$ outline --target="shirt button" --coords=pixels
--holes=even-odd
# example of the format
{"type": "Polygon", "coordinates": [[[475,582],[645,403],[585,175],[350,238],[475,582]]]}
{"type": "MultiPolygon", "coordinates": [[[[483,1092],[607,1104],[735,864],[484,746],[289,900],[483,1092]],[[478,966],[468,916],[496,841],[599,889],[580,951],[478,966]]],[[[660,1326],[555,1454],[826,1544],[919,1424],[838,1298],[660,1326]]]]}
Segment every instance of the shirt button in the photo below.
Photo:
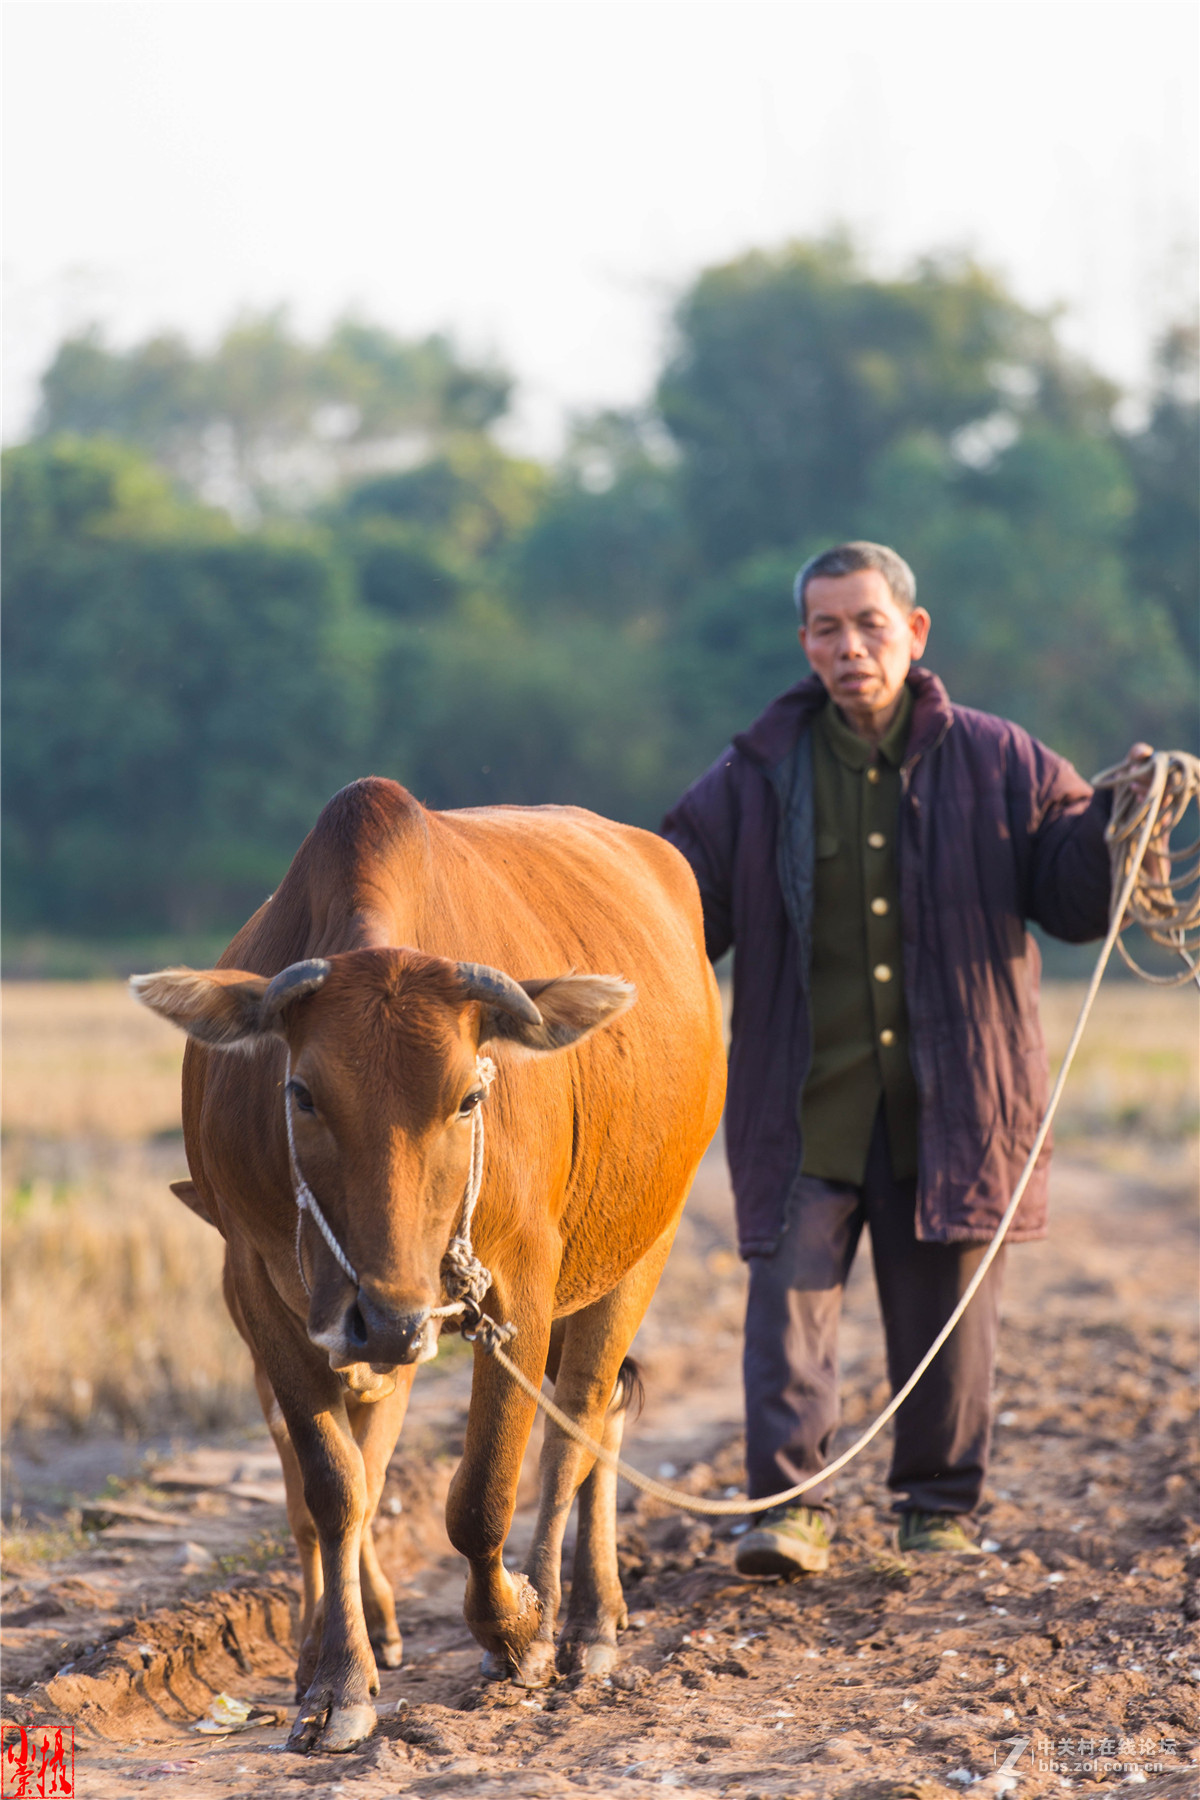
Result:
{"type": "Polygon", "coordinates": [[[884,848],[886,843],[886,837],[881,833],[876,831],[868,834],[867,843],[870,848],[878,850],[884,848]]]}
{"type": "Polygon", "coordinates": [[[870,902],[870,909],[873,914],[881,917],[886,915],[889,910],[889,903],[885,898],[877,897],[870,902]]]}
{"type": "Polygon", "coordinates": [[[892,971],[889,965],[881,963],[874,967],[873,971],[873,975],[876,980],[881,983],[887,983],[892,977],[892,971]]]}
{"type": "Polygon", "coordinates": [[[880,778],[880,773],[877,767],[872,765],[867,768],[866,773],[866,780],[873,785],[879,784],[880,778]]]}
{"type": "Polygon", "coordinates": [[[885,1028],[879,1034],[879,1040],[880,1044],[886,1047],[892,1046],[895,1041],[895,1032],[890,1028],[885,1028]]]}

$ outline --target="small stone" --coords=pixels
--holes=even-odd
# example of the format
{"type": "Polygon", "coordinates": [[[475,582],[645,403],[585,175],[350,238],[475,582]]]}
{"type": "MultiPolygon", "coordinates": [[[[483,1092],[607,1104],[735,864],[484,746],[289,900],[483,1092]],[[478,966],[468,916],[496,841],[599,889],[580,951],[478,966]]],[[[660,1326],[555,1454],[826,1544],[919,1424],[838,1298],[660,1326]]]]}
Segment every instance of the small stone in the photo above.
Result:
{"type": "Polygon", "coordinates": [[[214,1557],[204,1546],[193,1541],[185,1541],[177,1550],[171,1561],[186,1574],[203,1571],[212,1568],[214,1564],[214,1557]]]}
{"type": "Polygon", "coordinates": [[[834,1737],[825,1742],[819,1754],[823,1760],[828,1760],[838,1762],[850,1762],[857,1756],[856,1746],[846,1738],[834,1737]]]}

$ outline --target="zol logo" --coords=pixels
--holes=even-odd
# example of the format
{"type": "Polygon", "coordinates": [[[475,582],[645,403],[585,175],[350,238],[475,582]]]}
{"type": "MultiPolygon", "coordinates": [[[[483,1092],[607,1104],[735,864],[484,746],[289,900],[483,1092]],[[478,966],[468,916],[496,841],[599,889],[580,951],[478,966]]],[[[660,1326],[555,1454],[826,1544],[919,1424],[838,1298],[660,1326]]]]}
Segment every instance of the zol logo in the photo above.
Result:
{"type": "Polygon", "coordinates": [[[47,1800],[52,1796],[73,1796],[75,1792],[74,1747],[74,1727],[36,1728],[5,1724],[0,1730],[0,1796],[5,1800],[47,1800]]]}

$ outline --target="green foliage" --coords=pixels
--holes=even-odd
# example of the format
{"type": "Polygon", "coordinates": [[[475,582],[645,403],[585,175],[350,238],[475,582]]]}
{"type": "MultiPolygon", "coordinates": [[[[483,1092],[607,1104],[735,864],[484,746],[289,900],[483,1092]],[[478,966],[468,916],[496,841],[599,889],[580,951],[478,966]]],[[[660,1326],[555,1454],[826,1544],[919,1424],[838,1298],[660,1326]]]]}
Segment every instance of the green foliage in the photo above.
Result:
{"type": "Polygon", "coordinates": [[[486,439],[468,436],[455,439],[438,455],[409,470],[387,474],[352,488],[335,515],[350,521],[387,518],[450,542],[470,558],[491,555],[535,518],[547,483],[540,465],[507,455],[486,439]]]}
{"type": "Polygon", "coordinates": [[[514,544],[505,562],[508,589],[518,610],[544,623],[564,619],[612,624],[631,631],[640,642],[660,639],[696,578],[694,554],[681,509],[677,469],[647,446],[642,421],[608,412],[578,426],[556,480],[526,532],[514,544]]]}
{"type": "Polygon", "coordinates": [[[690,526],[710,566],[724,569],[765,548],[788,546],[862,507],[874,464],[896,440],[915,431],[929,432],[943,443],[996,414],[1024,416],[1039,409],[1092,425],[1116,396],[1103,382],[1071,368],[1058,351],[1049,324],[1019,306],[994,279],[970,263],[923,263],[909,278],[885,281],[866,274],[848,241],[836,238],[823,244],[794,244],[775,254],[754,253],[702,275],[677,309],[677,349],[659,384],[658,406],[682,453],[685,502],[690,526]]]}
{"type": "Polygon", "coordinates": [[[654,828],[677,773],[670,761],[669,729],[658,690],[658,664],[652,653],[593,624],[569,623],[551,632],[524,628],[498,610],[481,609],[435,625],[398,630],[379,660],[380,702],[376,769],[399,778],[426,803],[439,807],[501,803],[578,804],[654,828]]]}
{"type": "Polygon", "coordinates": [[[1022,309],[993,278],[969,264],[925,262],[907,277],[883,282],[865,272],[847,242],[837,241],[748,256],[702,275],[677,309],[677,349],[659,387],[660,406],[679,446],[681,493],[691,535],[711,573],[681,617],[676,676],[712,716],[724,719],[728,697],[753,710],[771,681],[772,658],[783,654],[790,570],[822,546],[855,536],[890,542],[911,562],[935,622],[928,656],[957,699],[1012,716],[1089,767],[1111,760],[1134,736],[1188,743],[1195,737],[1196,563],[1195,413],[1178,398],[1179,340],[1172,340],[1173,369],[1145,434],[1124,444],[1110,424],[1116,389],[1062,353],[1049,320],[1022,309]]]}
{"type": "Polygon", "coordinates": [[[928,437],[915,436],[896,445],[876,467],[861,534],[900,542],[919,573],[921,596],[934,618],[927,658],[958,700],[1012,717],[1076,761],[1086,774],[1112,760],[1137,736],[1160,742],[1188,742],[1193,732],[1193,678],[1163,608],[1131,591],[1121,549],[1134,498],[1119,453],[1112,443],[1040,426],[1031,428],[984,470],[963,469],[928,437]]]}
{"type": "Polygon", "coordinates": [[[1197,526],[1197,496],[1200,491],[1200,406],[1197,402],[1198,331],[1195,322],[1168,332],[1158,352],[1158,389],[1150,418],[1144,430],[1128,440],[1126,448],[1137,499],[1128,537],[1131,572],[1136,591],[1158,602],[1172,618],[1179,638],[1194,662],[1200,661],[1200,531],[1197,526]]]}
{"type": "Polygon", "coordinates": [[[732,570],[701,584],[681,615],[671,641],[667,673],[672,710],[684,740],[694,745],[701,768],[738,731],[747,727],[776,695],[808,671],[797,640],[797,620],[791,597],[793,576],[809,552],[806,546],[789,551],[767,550],[746,559],[732,570]]]}
{"type": "Polygon", "coordinates": [[[174,534],[164,532],[161,490],[152,509],[154,530],[132,531],[127,509],[131,493],[154,496],[162,482],[124,450],[51,444],[7,452],[4,643],[9,688],[4,717],[5,832],[10,924],[37,923],[73,930],[129,930],[166,923],[186,929],[253,908],[268,894],[328,792],[361,771],[364,728],[360,707],[366,642],[327,554],[305,537],[235,536],[181,510],[174,534]]]}
{"type": "Polygon", "coordinates": [[[115,436],[141,448],[180,480],[221,500],[244,516],[307,505],[398,441],[427,451],[449,434],[480,431],[506,411],[511,383],[500,369],[465,364],[444,335],[409,343],[374,325],[350,318],[337,323],[322,342],[307,343],[294,334],[282,309],[237,320],[208,354],[192,350],[180,337],[164,334],[122,351],[109,348],[96,328],[64,342],[44,375],[37,435],[48,440],[65,433],[115,436]]]}
{"type": "Polygon", "coordinates": [[[487,582],[487,561],[498,556],[536,517],[548,480],[538,464],[509,456],[484,438],[462,436],[451,440],[440,454],[412,469],[379,476],[352,487],[326,514],[342,549],[356,571],[359,594],[368,606],[380,614],[409,621],[446,615],[481,581],[487,582]]]}
{"type": "Polygon", "coordinates": [[[39,560],[70,540],[161,539],[183,535],[229,538],[234,534],[227,516],[183,499],[166,476],[125,444],[103,437],[88,439],[66,437],[42,448],[6,454],[3,464],[3,506],[8,516],[7,549],[17,568],[39,560]]]}
{"type": "Polygon", "coordinates": [[[117,353],[93,334],[64,343],[45,377],[41,436],[4,457],[5,834],[9,929],[92,937],[233,928],[271,889],[329,794],[368,770],[396,777],[431,805],[570,801],[649,826],[730,737],[804,672],[790,590],[796,566],[837,539],[863,536],[893,543],[912,563],[935,622],[928,658],[958,700],[1012,716],[1090,770],[1117,757],[1132,739],[1192,744],[1198,640],[1194,340],[1180,330],[1164,344],[1159,390],[1144,430],[1122,436],[1110,423],[1115,390],[1061,353],[1053,328],[970,263],[924,263],[905,277],[877,279],[842,241],[753,255],[701,275],[678,307],[676,348],[658,386],[659,412],[604,413],[579,422],[556,468],[506,454],[485,431],[507,404],[507,377],[462,363],[444,337],[410,343],[355,320],[306,345],[279,314],[242,320],[206,355],[169,336],[117,353]]]}

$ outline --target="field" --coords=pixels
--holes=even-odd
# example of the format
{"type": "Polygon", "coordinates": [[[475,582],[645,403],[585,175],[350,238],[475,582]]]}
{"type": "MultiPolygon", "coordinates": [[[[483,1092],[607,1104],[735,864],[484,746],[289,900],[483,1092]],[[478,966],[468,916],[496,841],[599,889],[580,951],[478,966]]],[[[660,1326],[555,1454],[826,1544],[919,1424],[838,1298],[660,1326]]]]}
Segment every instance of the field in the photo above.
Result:
{"type": "MultiPolygon", "coordinates": [[[[622,1512],[622,1556],[632,1618],[622,1670],[598,1693],[564,1684],[545,1696],[482,1686],[458,1609],[462,1577],[439,1526],[438,1503],[460,1436],[470,1365],[451,1355],[423,1370],[378,1533],[410,1646],[405,1669],[384,1679],[381,1731],[366,1753],[331,1766],[280,1758],[275,1723],[227,1740],[187,1733],[218,1687],[283,1708],[294,1581],[276,1480],[240,1346],[219,1300],[219,1239],[168,1195],[166,1182],[186,1172],[177,1115],[181,1038],[110,983],[11,983],[5,990],[4,1189],[6,1717],[77,1718],[81,1795],[116,1795],[152,1773],[186,1793],[552,1794],[656,1792],[931,1800],[993,1774],[1018,1736],[1031,1739],[1014,1770],[1024,1794],[1111,1788],[1125,1775],[1147,1793],[1192,1793],[1200,1715],[1194,1436],[1197,1015],[1195,997],[1113,981],[1104,991],[1060,1113],[1051,1240],[1012,1254],[999,1379],[996,1459],[982,1528],[999,1547],[978,1566],[919,1568],[898,1559],[884,1506],[885,1449],[877,1444],[846,1475],[833,1571],[796,1588],[735,1579],[731,1536],[640,1502],[622,1512]],[[1094,1765],[1123,1745],[1128,1769],[1100,1774],[1094,1765]]],[[[673,1466],[696,1491],[740,1482],[738,1331],[743,1289],[722,1162],[705,1164],[666,1276],[640,1339],[650,1401],[627,1441],[642,1467],[673,1466]]],[[[847,1426],[867,1419],[886,1392],[866,1252],[849,1292],[843,1360],[847,1426]]],[[[1080,991],[1050,987],[1043,1012],[1056,1055],[1067,1037],[1080,991]]],[[[514,1553],[531,1526],[527,1507],[514,1526],[514,1553]]]]}

